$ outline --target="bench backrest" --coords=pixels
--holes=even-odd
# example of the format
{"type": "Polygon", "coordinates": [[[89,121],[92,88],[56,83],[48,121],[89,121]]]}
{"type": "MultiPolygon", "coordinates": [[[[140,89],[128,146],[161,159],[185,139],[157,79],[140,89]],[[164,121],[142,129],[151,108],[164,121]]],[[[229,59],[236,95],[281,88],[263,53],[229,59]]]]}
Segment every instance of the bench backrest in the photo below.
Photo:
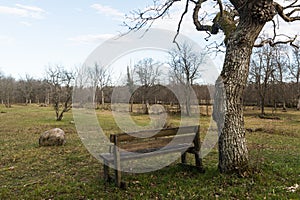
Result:
{"type": "Polygon", "coordinates": [[[200,150],[199,126],[184,126],[186,127],[169,128],[157,130],[146,130],[137,132],[125,133],[110,135],[110,141],[123,150],[134,152],[133,151],[139,152],[137,151],[148,149],[149,151],[164,147],[167,145],[171,145],[173,146],[187,144],[193,146],[196,150],[200,150]]]}

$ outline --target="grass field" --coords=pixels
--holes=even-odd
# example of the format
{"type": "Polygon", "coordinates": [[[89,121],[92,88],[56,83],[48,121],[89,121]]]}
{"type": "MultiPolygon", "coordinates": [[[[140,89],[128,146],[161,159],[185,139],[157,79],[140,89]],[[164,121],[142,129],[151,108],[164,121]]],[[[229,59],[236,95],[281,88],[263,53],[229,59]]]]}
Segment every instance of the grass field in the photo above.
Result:
{"type": "MultiPolygon", "coordinates": [[[[279,111],[275,114],[280,120],[261,119],[257,116],[260,111],[249,109],[245,112],[246,122],[246,128],[253,131],[247,133],[248,146],[252,165],[255,169],[252,174],[242,177],[235,175],[220,174],[217,170],[218,155],[216,148],[204,158],[205,174],[201,174],[196,171],[185,169],[175,163],[170,166],[158,171],[144,174],[125,174],[122,179],[129,183],[127,189],[120,189],[108,184],[105,185],[102,176],[103,165],[88,153],[77,135],[75,127],[72,123],[72,113],[67,113],[62,122],[56,122],[54,118],[54,111],[50,108],[39,107],[35,105],[29,106],[14,106],[10,110],[0,106],[0,199],[300,199],[300,188],[293,192],[291,186],[300,185],[300,112],[290,110],[284,113],[279,111]],[[38,138],[43,131],[57,127],[66,131],[67,141],[66,146],[58,147],[38,147],[38,138]]],[[[108,132],[119,131],[109,111],[97,111],[101,126],[108,132]]],[[[149,117],[142,115],[133,115],[133,119],[141,125],[149,123],[149,117]]],[[[201,117],[200,122],[202,135],[207,129],[210,117],[201,117]]],[[[179,116],[172,116],[169,121],[177,125],[179,116]]]]}

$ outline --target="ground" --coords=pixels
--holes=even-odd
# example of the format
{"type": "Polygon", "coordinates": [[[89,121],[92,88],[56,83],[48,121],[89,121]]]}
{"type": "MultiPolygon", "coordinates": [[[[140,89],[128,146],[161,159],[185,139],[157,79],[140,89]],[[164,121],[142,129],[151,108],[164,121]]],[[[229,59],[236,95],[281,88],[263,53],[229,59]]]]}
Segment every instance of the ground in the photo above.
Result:
{"type": "MultiPolygon", "coordinates": [[[[81,142],[72,123],[72,113],[67,113],[61,123],[55,121],[53,108],[46,107],[14,105],[9,109],[0,106],[0,199],[217,199],[298,199],[300,195],[300,188],[293,192],[291,186],[300,185],[300,112],[292,110],[285,112],[277,111],[274,115],[278,116],[280,120],[261,119],[257,117],[260,111],[249,108],[245,111],[245,127],[253,132],[247,132],[248,144],[253,172],[244,176],[220,174],[217,169],[218,154],[216,149],[203,159],[206,173],[202,174],[192,170],[187,170],[180,166],[175,164],[158,171],[144,174],[125,174],[122,179],[130,184],[125,190],[117,188],[112,184],[105,185],[102,176],[103,165],[96,159],[90,155],[81,142]],[[67,145],[60,147],[38,147],[38,137],[43,131],[56,127],[64,129],[67,137],[67,145]]],[[[97,111],[102,126],[109,132],[118,131],[110,113],[106,111],[97,111]]],[[[200,120],[202,138],[207,128],[210,118],[203,116],[200,120]]],[[[140,124],[147,124],[149,117],[142,115],[134,115],[134,120],[140,124]]],[[[169,121],[175,124],[179,122],[179,116],[172,116],[169,121]]],[[[267,110],[270,114],[272,110],[267,110]]]]}

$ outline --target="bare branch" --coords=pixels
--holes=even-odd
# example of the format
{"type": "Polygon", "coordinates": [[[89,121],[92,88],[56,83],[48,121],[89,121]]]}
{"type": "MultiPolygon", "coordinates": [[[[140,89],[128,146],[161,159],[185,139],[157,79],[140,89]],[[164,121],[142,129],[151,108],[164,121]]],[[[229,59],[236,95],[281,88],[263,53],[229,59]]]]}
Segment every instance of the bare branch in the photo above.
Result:
{"type": "Polygon", "coordinates": [[[273,47],[277,45],[284,44],[289,44],[295,48],[299,48],[298,46],[294,44],[295,40],[297,39],[297,35],[293,38],[286,36],[288,39],[283,41],[284,40],[275,41],[275,38],[281,35],[276,35],[272,38],[269,38],[261,41],[259,44],[255,44],[254,47],[262,47],[267,44],[271,46],[272,47],[273,47]]]}
{"type": "Polygon", "coordinates": [[[296,12],[300,12],[300,8],[295,8],[295,9],[285,15],[287,15],[289,17],[296,12]]]}
{"type": "Polygon", "coordinates": [[[195,6],[193,13],[193,19],[194,25],[195,25],[197,30],[200,31],[204,31],[211,32],[212,28],[212,26],[208,25],[202,25],[199,20],[199,12],[201,8],[202,3],[208,0],[198,0],[197,4],[195,6]]]}
{"type": "Polygon", "coordinates": [[[190,0],[187,0],[186,3],[185,9],[181,16],[180,20],[178,24],[177,32],[173,40],[173,44],[174,42],[180,50],[180,47],[178,43],[176,42],[176,38],[177,38],[180,32],[181,25],[184,17],[188,11],[189,1],[190,0]]]}
{"type": "Polygon", "coordinates": [[[219,4],[220,13],[220,17],[223,17],[223,5],[221,1],[222,0],[217,0],[218,6],[219,4]]]}
{"type": "Polygon", "coordinates": [[[297,0],[294,1],[294,2],[287,6],[282,9],[285,9],[290,8],[299,7],[299,5],[295,5],[297,2],[297,0]]]}
{"type": "Polygon", "coordinates": [[[144,11],[139,10],[137,11],[133,11],[129,14],[131,14],[131,16],[127,15],[126,18],[132,23],[134,23],[133,27],[132,25],[125,22],[123,22],[123,25],[128,28],[128,32],[133,31],[139,30],[146,26],[148,22],[151,22],[147,29],[149,29],[155,20],[163,17],[167,14],[171,6],[176,2],[182,1],[180,0],[169,0],[164,3],[165,4],[159,5],[157,5],[155,1],[153,7],[150,7],[148,8],[144,11]]]}
{"type": "Polygon", "coordinates": [[[283,34],[277,34],[276,29],[277,29],[279,25],[279,21],[277,25],[274,20],[272,20],[273,26],[273,37],[271,38],[272,37],[266,38],[262,38],[265,36],[260,37],[260,43],[254,45],[254,47],[263,47],[264,45],[268,45],[272,47],[276,46],[277,45],[284,44],[288,44],[295,48],[299,48],[298,46],[293,43],[297,40],[297,35],[293,37],[288,36],[283,34]],[[283,40],[279,40],[278,38],[280,37],[284,37],[287,39],[283,40]]]}
{"type": "Polygon", "coordinates": [[[210,54],[214,53],[215,55],[216,58],[218,54],[219,53],[226,53],[225,46],[224,42],[220,43],[218,43],[215,41],[211,43],[206,46],[206,47],[208,54],[210,54]]]}
{"type": "Polygon", "coordinates": [[[291,15],[295,13],[296,12],[300,12],[300,5],[293,5],[298,1],[296,1],[291,4],[289,5],[291,6],[284,7],[279,4],[275,2],[273,2],[274,7],[279,15],[283,20],[287,22],[291,22],[295,21],[300,20],[300,16],[291,17],[291,15]],[[286,14],[285,12],[284,14],[285,9],[287,9],[288,8],[296,8],[290,12],[286,14]]]}

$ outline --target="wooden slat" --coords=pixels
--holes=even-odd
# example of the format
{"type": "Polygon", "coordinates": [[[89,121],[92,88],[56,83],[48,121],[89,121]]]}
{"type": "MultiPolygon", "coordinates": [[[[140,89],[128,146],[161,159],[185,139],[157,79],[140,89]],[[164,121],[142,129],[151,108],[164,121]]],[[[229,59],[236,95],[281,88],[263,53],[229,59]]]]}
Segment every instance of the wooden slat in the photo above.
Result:
{"type": "MultiPolygon", "coordinates": [[[[164,148],[159,150],[146,153],[140,153],[128,152],[126,151],[120,152],[120,160],[129,160],[141,158],[151,157],[153,156],[165,154],[177,152],[181,152],[181,153],[186,151],[187,148],[189,150],[186,152],[191,152],[192,147],[191,147],[187,144],[178,144],[177,146],[167,147],[164,148]]],[[[100,157],[109,163],[113,163],[114,162],[114,158],[113,154],[105,153],[103,154],[101,154],[100,157]]]]}
{"type": "Polygon", "coordinates": [[[195,133],[190,133],[192,134],[178,135],[174,136],[176,137],[164,137],[148,139],[142,140],[142,139],[129,142],[127,142],[119,143],[118,146],[120,148],[123,150],[130,151],[141,151],[149,149],[157,149],[162,148],[168,145],[186,144],[192,144],[195,136],[195,133]]]}
{"type": "Polygon", "coordinates": [[[121,167],[120,158],[120,154],[119,150],[117,146],[114,146],[114,161],[115,171],[114,169],[115,173],[115,182],[116,186],[120,187],[121,185],[121,167]]]}
{"type": "Polygon", "coordinates": [[[186,150],[189,146],[185,144],[181,144],[183,145],[177,145],[176,147],[174,146],[159,150],[160,151],[156,151],[145,153],[138,153],[126,152],[122,152],[120,155],[120,159],[123,160],[127,160],[143,158],[150,157],[158,155],[168,154],[169,153],[182,152],[186,150]]]}
{"type": "Polygon", "coordinates": [[[162,137],[171,136],[189,133],[196,133],[196,130],[197,132],[199,126],[188,126],[184,127],[176,128],[171,128],[159,130],[148,130],[136,132],[127,133],[123,133],[115,135],[112,135],[110,138],[111,142],[115,143],[116,139],[117,138],[118,138],[118,142],[127,141],[127,142],[135,140],[138,140],[142,138],[155,138],[162,137]]]}
{"type": "Polygon", "coordinates": [[[178,152],[183,153],[181,157],[182,163],[186,164],[186,153],[193,153],[195,157],[196,167],[203,172],[202,159],[200,155],[200,150],[201,146],[200,139],[199,126],[187,126],[189,127],[172,128],[160,130],[148,130],[130,133],[123,133],[114,135],[110,135],[110,141],[114,144],[112,153],[104,153],[99,156],[104,160],[104,177],[106,181],[109,180],[109,171],[108,167],[109,163],[114,165],[115,170],[115,182],[116,186],[121,187],[122,184],[121,179],[122,174],[121,171],[121,161],[128,160],[144,158],[159,155],[178,152]]]}

